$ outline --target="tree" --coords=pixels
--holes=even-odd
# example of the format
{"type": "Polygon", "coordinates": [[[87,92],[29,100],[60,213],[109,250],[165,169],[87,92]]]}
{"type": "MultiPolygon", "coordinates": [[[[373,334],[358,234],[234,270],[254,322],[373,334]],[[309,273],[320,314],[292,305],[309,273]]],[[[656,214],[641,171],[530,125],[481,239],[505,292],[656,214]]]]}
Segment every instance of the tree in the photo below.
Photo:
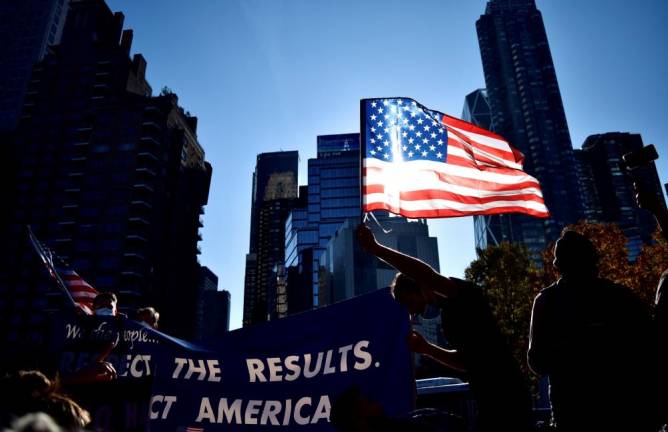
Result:
{"type": "MultiPolygon", "coordinates": [[[[629,262],[627,247],[628,239],[620,228],[615,224],[609,224],[581,221],[576,224],[570,225],[566,228],[575,231],[585,236],[594,244],[599,256],[599,276],[630,288],[649,306],[652,302],[657,283],[662,271],[668,267],[668,244],[662,240],[652,245],[645,245],[635,263],[629,262]]],[[[541,277],[543,285],[547,286],[558,280],[558,275],[552,264],[553,259],[554,243],[542,252],[543,269],[541,277]]]]}
{"type": "Polygon", "coordinates": [[[635,264],[634,269],[635,285],[632,287],[639,297],[650,306],[654,304],[656,289],[662,272],[668,269],[668,243],[658,230],[654,235],[655,244],[647,245],[643,245],[641,252],[637,258],[635,264]]]}
{"type": "Polygon", "coordinates": [[[498,323],[502,333],[511,347],[515,356],[525,375],[530,376],[526,360],[526,354],[528,346],[528,332],[533,299],[540,288],[540,274],[539,270],[533,261],[530,253],[524,245],[507,243],[503,242],[498,246],[490,246],[483,250],[477,250],[477,257],[465,271],[466,279],[478,285],[483,289],[498,323]]]}

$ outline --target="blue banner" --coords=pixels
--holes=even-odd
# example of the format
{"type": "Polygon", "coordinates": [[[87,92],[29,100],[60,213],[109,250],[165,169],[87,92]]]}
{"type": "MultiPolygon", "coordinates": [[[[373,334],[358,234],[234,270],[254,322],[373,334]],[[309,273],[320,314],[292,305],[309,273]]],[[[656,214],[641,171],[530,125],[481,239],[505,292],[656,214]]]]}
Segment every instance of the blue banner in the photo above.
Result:
{"type": "Polygon", "coordinates": [[[254,431],[273,430],[334,431],[329,422],[330,410],[338,395],[354,385],[371,399],[379,402],[390,415],[404,414],[412,409],[415,395],[411,358],[406,343],[409,327],[408,314],[385,289],[323,308],[264,324],[242,329],[223,335],[217,345],[207,351],[198,351],[172,344],[169,349],[154,358],[153,389],[148,408],[150,431],[254,431]]]}

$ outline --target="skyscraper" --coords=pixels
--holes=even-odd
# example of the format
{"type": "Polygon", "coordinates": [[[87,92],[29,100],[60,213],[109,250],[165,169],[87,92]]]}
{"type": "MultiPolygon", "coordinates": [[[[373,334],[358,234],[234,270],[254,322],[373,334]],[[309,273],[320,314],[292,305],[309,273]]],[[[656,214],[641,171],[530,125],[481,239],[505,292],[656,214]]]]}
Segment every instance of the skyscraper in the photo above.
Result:
{"type": "Polygon", "coordinates": [[[202,322],[200,328],[200,335],[199,339],[205,341],[209,340],[214,341],[222,334],[229,331],[230,307],[231,297],[229,292],[225,290],[218,291],[218,278],[207,266],[202,266],[200,270],[200,282],[202,294],[201,300],[202,318],[202,322]]]}
{"type": "MultiPolygon", "coordinates": [[[[552,216],[545,220],[522,215],[491,216],[499,222],[487,225],[492,230],[495,225],[504,226],[503,231],[510,236],[509,241],[524,243],[534,253],[544,249],[547,244],[557,238],[564,225],[577,221],[581,216],[575,162],[571,141],[555,71],[541,14],[537,9],[534,0],[489,0],[485,12],[476,23],[489,105],[491,112],[491,126],[493,131],[503,136],[525,156],[524,166],[525,171],[540,181],[546,204],[552,216]]],[[[500,233],[496,238],[504,238],[500,233]]]]}
{"type": "MultiPolygon", "coordinates": [[[[318,302],[322,306],[337,302],[375,290],[389,286],[398,272],[394,268],[359,248],[355,233],[359,220],[347,219],[331,238],[319,259],[319,274],[321,282],[318,302]]],[[[420,259],[439,271],[439,260],[437,238],[430,237],[426,220],[409,220],[403,217],[390,216],[385,212],[374,212],[378,224],[370,221],[368,225],[381,244],[406,254],[420,259]]]]}
{"type": "Polygon", "coordinates": [[[308,160],[308,193],[305,207],[295,208],[288,217],[287,221],[285,245],[286,271],[293,279],[293,285],[288,284],[288,290],[301,297],[300,304],[307,304],[303,300],[303,290],[309,290],[312,297],[312,307],[319,306],[319,281],[318,277],[319,259],[334,233],[340,228],[344,221],[351,218],[359,222],[361,216],[359,133],[317,136],[317,158],[308,160]],[[294,285],[295,276],[302,283],[308,279],[310,288],[302,285],[297,289],[294,285]],[[310,269],[305,266],[306,261],[310,263],[310,269]]]}
{"type": "Polygon", "coordinates": [[[253,324],[277,317],[278,312],[277,303],[278,278],[285,260],[285,224],[287,216],[294,206],[297,198],[298,151],[282,151],[258,154],[253,180],[249,253],[247,254],[244,287],[244,309],[243,322],[244,326],[253,324]]]}
{"type": "MultiPolygon", "coordinates": [[[[575,150],[579,168],[584,211],[588,220],[596,222],[614,223],[620,226],[629,240],[627,247],[630,259],[634,260],[640,252],[643,243],[650,243],[652,234],[656,228],[654,217],[648,212],[638,208],[634,198],[633,179],[621,170],[619,164],[624,154],[643,148],[642,137],[638,134],[611,132],[610,133],[591,135],[585,141],[581,150],[575,150]]],[[[633,176],[665,206],[665,201],[655,165],[651,165],[634,170],[633,176]]]]}
{"type": "Polygon", "coordinates": [[[82,277],[100,291],[115,291],[119,296],[119,307],[128,314],[138,307],[152,305],[162,313],[161,328],[177,336],[189,338],[195,333],[198,298],[198,243],[203,207],[207,202],[211,171],[196,136],[197,118],[189,115],[179,106],[177,95],[167,91],[156,97],[151,97],[151,88],[145,79],[146,62],[139,53],[129,59],[132,31],[122,30],[123,14],[113,14],[102,0],[72,2],[61,44],[34,66],[23,111],[14,138],[16,177],[6,240],[0,261],[0,319],[10,341],[29,331],[35,315],[43,313],[47,287],[28,266],[35,256],[26,241],[25,225],[31,225],[36,235],[70,263],[82,277]]]}
{"type": "Polygon", "coordinates": [[[69,5],[69,0],[22,0],[0,2],[0,65],[0,124],[0,130],[7,130],[14,129],[18,121],[30,78],[33,65],[44,57],[49,46],[58,44],[61,37],[69,5]]]}
{"type": "MultiPolygon", "coordinates": [[[[323,306],[341,301],[379,289],[389,287],[397,273],[396,269],[361,249],[358,244],[355,231],[360,221],[348,218],[331,238],[319,259],[319,305],[323,306]]],[[[426,220],[409,220],[403,217],[393,217],[384,212],[374,212],[377,222],[369,221],[368,225],[381,244],[406,254],[420,259],[439,271],[439,260],[437,239],[430,236],[426,220]]],[[[414,329],[423,335],[430,342],[443,345],[445,340],[442,335],[440,314],[430,309],[428,316],[415,317],[412,323],[414,329]]],[[[422,356],[417,356],[416,363],[419,375],[429,374],[431,370],[437,370],[433,361],[427,360],[422,356]]]]}

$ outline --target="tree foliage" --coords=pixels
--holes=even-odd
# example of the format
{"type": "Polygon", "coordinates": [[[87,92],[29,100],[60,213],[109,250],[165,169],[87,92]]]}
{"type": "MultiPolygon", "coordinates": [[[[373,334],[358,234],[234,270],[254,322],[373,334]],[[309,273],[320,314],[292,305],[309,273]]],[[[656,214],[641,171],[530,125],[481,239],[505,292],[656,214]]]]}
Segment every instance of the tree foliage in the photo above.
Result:
{"type": "Polygon", "coordinates": [[[655,243],[650,245],[644,245],[634,265],[634,274],[635,284],[630,286],[644,302],[649,305],[653,305],[655,298],[656,289],[662,272],[668,269],[668,243],[662,235],[657,231],[654,236],[655,243]]]}
{"type": "Polygon", "coordinates": [[[528,374],[528,368],[526,364],[526,352],[528,345],[528,332],[532,303],[534,297],[540,288],[540,274],[539,270],[532,260],[530,253],[524,245],[507,243],[503,243],[498,246],[491,246],[484,250],[477,250],[477,257],[466,270],[466,278],[480,286],[484,291],[503,334],[510,345],[516,358],[524,371],[528,374]]]}

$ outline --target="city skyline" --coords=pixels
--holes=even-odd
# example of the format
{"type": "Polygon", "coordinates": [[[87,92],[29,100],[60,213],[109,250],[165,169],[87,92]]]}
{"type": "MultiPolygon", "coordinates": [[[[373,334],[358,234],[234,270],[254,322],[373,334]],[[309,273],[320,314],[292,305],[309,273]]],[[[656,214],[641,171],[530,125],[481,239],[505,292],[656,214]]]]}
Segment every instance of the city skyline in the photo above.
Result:
{"type": "MultiPolygon", "coordinates": [[[[112,10],[125,13],[126,27],[135,30],[134,52],[142,52],[150,65],[146,74],[154,90],[166,85],[179,94],[181,102],[199,116],[199,138],[215,170],[205,222],[202,262],[219,275],[219,286],[232,292],[231,328],[240,327],[243,292],[243,276],[250,221],[250,182],[256,154],[284,149],[300,151],[299,184],[306,184],[306,161],[315,155],[317,135],[359,132],[358,101],[363,97],[413,96],[429,107],[458,117],[464,96],[485,85],[474,23],[484,11],[486,2],[420,2],[405,11],[400,2],[345,2],[320,6],[302,1],[265,3],[259,2],[235,2],[185,9],[177,2],[134,2],[115,0],[107,2],[112,10]],[[399,23],[399,32],[386,31],[399,23]],[[402,73],[392,71],[399,64],[402,73]]],[[[668,35],[662,24],[668,17],[668,6],[657,1],[644,1],[629,9],[627,2],[548,2],[536,2],[543,15],[574,148],[580,148],[587,135],[613,131],[640,133],[646,144],[654,143],[662,157],[656,167],[665,184],[667,130],[660,120],[666,117],[666,107],[661,105],[668,93],[660,78],[668,73],[668,61],[655,52],[665,52],[668,35]]],[[[472,218],[429,221],[430,231],[438,237],[442,271],[447,275],[461,276],[466,265],[474,258],[472,218]]]]}

